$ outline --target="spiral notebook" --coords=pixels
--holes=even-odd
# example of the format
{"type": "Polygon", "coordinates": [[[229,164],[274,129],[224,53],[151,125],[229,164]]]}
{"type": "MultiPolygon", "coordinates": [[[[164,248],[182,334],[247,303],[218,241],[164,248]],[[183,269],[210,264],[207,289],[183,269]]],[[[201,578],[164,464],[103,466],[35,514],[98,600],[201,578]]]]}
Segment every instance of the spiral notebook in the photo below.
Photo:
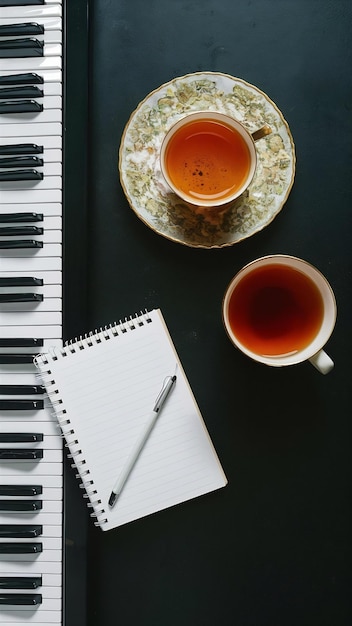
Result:
{"type": "Polygon", "coordinates": [[[94,523],[104,530],[108,530],[223,487],[227,481],[160,310],[155,309],[89,334],[68,344],[63,348],[54,348],[48,353],[38,355],[35,360],[72,458],[75,471],[87,496],[94,523]],[[134,466],[114,507],[110,509],[108,502],[114,483],[125,465],[166,378],[176,371],[177,379],[175,387],[166,402],[134,466]]]}

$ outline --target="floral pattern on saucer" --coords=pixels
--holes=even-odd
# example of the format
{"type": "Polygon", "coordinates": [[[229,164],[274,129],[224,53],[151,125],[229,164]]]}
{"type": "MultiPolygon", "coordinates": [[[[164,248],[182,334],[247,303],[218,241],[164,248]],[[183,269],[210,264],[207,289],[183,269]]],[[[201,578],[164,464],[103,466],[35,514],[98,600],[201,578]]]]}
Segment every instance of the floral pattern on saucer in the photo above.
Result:
{"type": "Polygon", "coordinates": [[[187,246],[205,248],[219,248],[232,245],[249,237],[266,227],[282,209],[293,184],[295,172],[295,152],[294,143],[287,123],[276,105],[259,89],[242,80],[222,73],[200,72],[177,78],[163,85],[146,97],[132,114],[123,133],[119,154],[119,168],[121,184],[131,207],[143,222],[160,235],[187,246]],[[228,209],[221,211],[209,209],[198,211],[191,209],[171,192],[162,175],[159,162],[161,144],[167,130],[180,118],[191,112],[205,110],[216,111],[230,115],[242,123],[251,133],[266,124],[271,127],[272,133],[256,142],[258,159],[256,173],[247,191],[228,209]]]}

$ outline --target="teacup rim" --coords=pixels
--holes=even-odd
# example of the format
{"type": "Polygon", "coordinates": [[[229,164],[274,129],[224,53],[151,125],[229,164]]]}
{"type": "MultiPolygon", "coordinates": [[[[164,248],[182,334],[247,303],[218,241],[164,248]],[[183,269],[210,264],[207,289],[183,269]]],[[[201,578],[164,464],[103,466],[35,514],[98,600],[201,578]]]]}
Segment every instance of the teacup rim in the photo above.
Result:
{"type": "Polygon", "coordinates": [[[257,153],[254,140],[251,134],[244,124],[231,115],[214,110],[208,109],[187,112],[172,123],[165,133],[161,143],[159,156],[161,172],[171,191],[191,207],[207,209],[216,208],[220,209],[228,205],[232,205],[240,196],[244,194],[253,180],[257,166],[257,153]],[[177,128],[181,126],[187,118],[199,118],[199,116],[205,116],[209,113],[209,119],[213,117],[215,119],[229,120],[240,128],[247,141],[251,146],[250,150],[251,156],[251,160],[249,172],[246,180],[237,191],[230,196],[218,201],[197,199],[197,201],[181,191],[175,188],[164,166],[164,161],[163,157],[166,149],[166,145],[171,133],[176,132],[177,128]]]}
{"type": "MultiPolygon", "coordinates": [[[[301,363],[310,359],[324,348],[334,329],[337,317],[337,304],[334,292],[326,276],[314,265],[308,261],[299,257],[288,254],[281,254],[280,253],[262,256],[249,262],[241,268],[232,278],[226,287],[222,302],[222,317],[225,330],[232,344],[243,353],[252,359],[263,364],[279,367],[301,363]],[[313,341],[303,349],[292,354],[272,356],[261,355],[250,350],[240,342],[232,331],[229,323],[225,314],[226,308],[234,288],[242,274],[247,272],[252,266],[265,261],[269,264],[272,260],[280,262],[280,260],[287,261],[294,261],[306,266],[314,273],[319,276],[321,281],[326,287],[326,294],[329,294],[330,300],[332,307],[332,314],[327,323],[324,317],[322,325],[313,341]]],[[[290,265],[288,262],[282,264],[290,265]]]]}

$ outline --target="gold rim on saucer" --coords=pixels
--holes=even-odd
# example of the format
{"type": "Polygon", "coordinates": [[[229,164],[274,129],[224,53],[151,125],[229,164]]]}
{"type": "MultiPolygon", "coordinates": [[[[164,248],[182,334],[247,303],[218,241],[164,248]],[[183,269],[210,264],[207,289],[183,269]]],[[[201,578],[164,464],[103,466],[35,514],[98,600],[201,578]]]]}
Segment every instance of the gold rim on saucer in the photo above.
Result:
{"type": "Polygon", "coordinates": [[[123,133],[119,151],[119,169],[121,185],[131,207],[139,218],[155,232],[175,242],[188,246],[208,249],[230,246],[255,234],[271,223],[286,202],[294,181],[296,160],[294,142],[288,125],[279,109],[265,93],[243,80],[226,74],[214,72],[197,72],[173,79],[150,93],[138,106],[130,117],[123,133]],[[272,128],[271,134],[257,141],[257,170],[247,192],[236,201],[232,207],[222,212],[215,211],[199,212],[192,210],[170,190],[162,176],[159,160],[161,144],[166,132],[178,119],[192,111],[216,111],[230,115],[242,123],[250,133],[267,124],[272,128]]]}

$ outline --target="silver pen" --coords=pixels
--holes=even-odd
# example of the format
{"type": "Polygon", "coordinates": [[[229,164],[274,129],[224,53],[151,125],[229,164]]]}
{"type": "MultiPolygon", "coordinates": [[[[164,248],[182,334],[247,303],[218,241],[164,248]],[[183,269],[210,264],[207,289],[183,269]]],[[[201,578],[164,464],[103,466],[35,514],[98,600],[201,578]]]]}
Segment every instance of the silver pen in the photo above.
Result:
{"type": "Polygon", "coordinates": [[[125,483],[141,452],[153,428],[165,402],[176,382],[176,374],[165,379],[163,386],[155,402],[155,405],[143,430],[133,449],[131,454],[121,472],[111,492],[108,503],[110,507],[113,507],[124,486],[125,483]]]}

